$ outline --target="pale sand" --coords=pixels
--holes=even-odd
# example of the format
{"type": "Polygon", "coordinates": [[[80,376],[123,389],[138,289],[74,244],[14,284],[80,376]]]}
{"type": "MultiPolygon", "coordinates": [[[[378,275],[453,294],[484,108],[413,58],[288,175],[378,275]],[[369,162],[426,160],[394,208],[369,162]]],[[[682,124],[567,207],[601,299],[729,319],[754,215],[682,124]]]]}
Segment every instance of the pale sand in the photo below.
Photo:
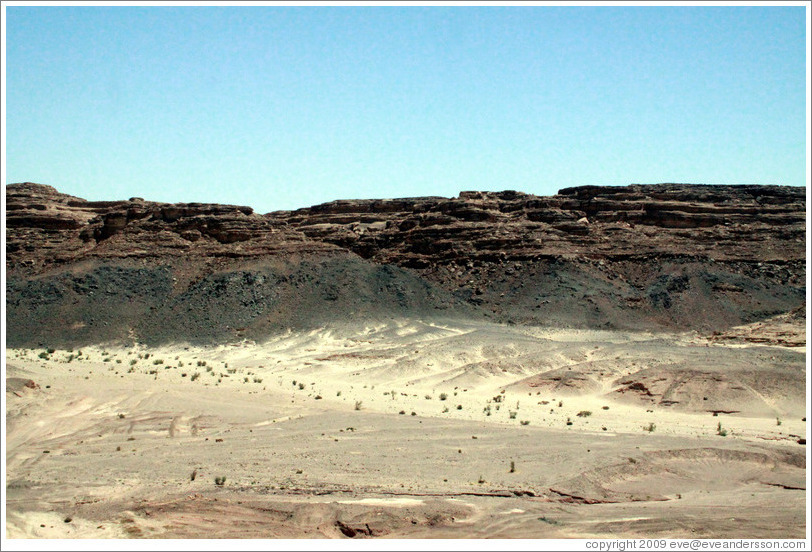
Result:
{"type": "Polygon", "coordinates": [[[805,531],[805,447],[796,441],[806,435],[803,351],[759,346],[747,347],[712,344],[692,335],[662,335],[515,327],[457,322],[404,321],[373,327],[360,324],[276,337],[263,344],[248,343],[206,348],[181,345],[162,347],[85,347],[38,358],[42,350],[7,350],[7,377],[34,380],[39,390],[16,386],[6,393],[7,538],[104,538],[108,537],[255,538],[260,537],[533,538],[668,536],[803,538],[805,531]],[[643,393],[617,391],[643,372],[647,387],[666,384],[674,405],[653,404],[643,393]],[[539,381],[538,375],[556,373],[564,379],[539,381]]]}

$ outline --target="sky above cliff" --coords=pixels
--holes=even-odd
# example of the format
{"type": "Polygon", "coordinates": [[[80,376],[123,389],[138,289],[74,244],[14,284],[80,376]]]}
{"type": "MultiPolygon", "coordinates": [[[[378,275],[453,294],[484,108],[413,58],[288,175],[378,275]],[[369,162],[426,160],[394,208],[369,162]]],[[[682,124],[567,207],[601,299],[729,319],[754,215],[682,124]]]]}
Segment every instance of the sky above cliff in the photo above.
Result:
{"type": "Polygon", "coordinates": [[[248,204],[259,212],[307,206],[336,199],[435,195],[451,197],[463,190],[518,190],[547,196],[566,186],[672,182],[806,185],[806,14],[804,6],[718,7],[389,6],[107,7],[5,6],[5,181],[51,184],[62,192],[94,200],[140,197],[156,201],[248,204]]]}

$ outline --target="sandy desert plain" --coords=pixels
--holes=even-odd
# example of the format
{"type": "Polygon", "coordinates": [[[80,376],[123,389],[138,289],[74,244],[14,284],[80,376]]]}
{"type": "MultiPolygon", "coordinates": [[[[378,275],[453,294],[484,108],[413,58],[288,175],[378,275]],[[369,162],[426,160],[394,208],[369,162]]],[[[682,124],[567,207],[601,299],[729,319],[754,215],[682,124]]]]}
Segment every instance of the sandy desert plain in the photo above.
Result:
{"type": "Polygon", "coordinates": [[[289,332],[262,343],[246,342],[212,347],[176,346],[84,347],[71,350],[13,349],[6,350],[6,538],[481,538],[804,538],[806,529],[806,421],[805,348],[707,339],[693,332],[662,334],[514,326],[476,321],[395,319],[374,326],[351,323],[305,332],[289,332]]]}

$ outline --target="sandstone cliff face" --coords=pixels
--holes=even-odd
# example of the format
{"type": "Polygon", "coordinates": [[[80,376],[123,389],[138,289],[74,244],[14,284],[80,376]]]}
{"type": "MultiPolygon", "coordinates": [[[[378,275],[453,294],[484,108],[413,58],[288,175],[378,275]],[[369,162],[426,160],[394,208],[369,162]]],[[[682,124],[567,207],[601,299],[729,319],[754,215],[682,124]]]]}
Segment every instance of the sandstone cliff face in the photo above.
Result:
{"type": "Polygon", "coordinates": [[[93,202],[62,194],[50,186],[27,183],[6,186],[8,335],[11,342],[48,339],[54,331],[66,340],[118,339],[134,333],[154,341],[178,339],[225,340],[246,336],[260,338],[289,324],[308,325],[351,316],[454,314],[521,323],[633,329],[722,329],[767,318],[800,306],[805,300],[805,189],[774,186],[635,185],[626,187],[590,186],[566,189],[548,198],[516,192],[463,192],[456,198],[435,197],[337,201],[300,210],[257,214],[249,207],[209,204],[163,204],[136,198],[124,201],[93,202]],[[75,330],[61,330],[47,322],[57,311],[75,330]],[[166,329],[163,333],[147,330],[144,320],[166,329]]]}
{"type": "Polygon", "coordinates": [[[638,185],[626,187],[585,187],[564,189],[553,197],[539,197],[516,192],[464,192],[454,199],[430,198],[334,202],[292,212],[270,213],[268,219],[286,223],[313,239],[349,248],[365,258],[423,269],[436,263],[522,261],[548,256],[597,259],[617,259],[648,254],[679,255],[718,260],[790,261],[804,259],[805,189],[774,186],[730,186],[638,185]]]}
{"type": "Polygon", "coordinates": [[[287,224],[254,214],[250,207],[213,204],[164,204],[135,198],[125,201],[90,201],[62,194],[52,187],[29,183],[7,185],[6,195],[7,199],[7,269],[33,274],[70,263],[90,259],[207,257],[248,257],[272,254],[281,250],[315,252],[328,251],[336,247],[310,240],[302,233],[287,229],[287,224]]]}

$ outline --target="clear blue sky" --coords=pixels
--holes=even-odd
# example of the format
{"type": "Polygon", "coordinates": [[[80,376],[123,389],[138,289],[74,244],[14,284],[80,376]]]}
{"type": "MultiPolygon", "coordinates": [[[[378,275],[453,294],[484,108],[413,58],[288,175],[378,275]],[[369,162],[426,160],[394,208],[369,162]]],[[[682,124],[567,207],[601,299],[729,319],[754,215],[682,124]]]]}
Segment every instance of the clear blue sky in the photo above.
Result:
{"type": "Polygon", "coordinates": [[[158,201],[201,201],[250,205],[260,212],[296,208],[341,198],[401,197],[425,195],[456,196],[460,190],[517,190],[548,196],[564,186],[671,182],[806,185],[805,7],[530,7],[11,7],[7,7],[6,183],[31,181],[53,185],[63,192],[94,200],[139,196],[158,201]]]}

